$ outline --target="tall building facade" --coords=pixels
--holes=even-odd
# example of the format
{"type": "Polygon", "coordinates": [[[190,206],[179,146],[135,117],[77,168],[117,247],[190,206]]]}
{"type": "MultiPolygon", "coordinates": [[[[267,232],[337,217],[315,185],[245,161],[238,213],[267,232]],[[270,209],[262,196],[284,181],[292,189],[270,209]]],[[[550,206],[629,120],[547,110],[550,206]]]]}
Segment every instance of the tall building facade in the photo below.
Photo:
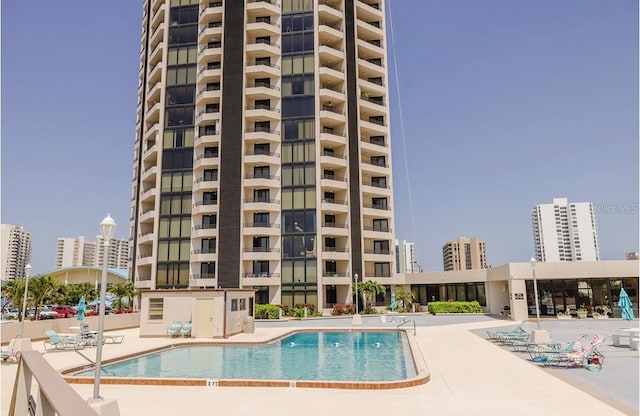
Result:
{"type": "Polygon", "coordinates": [[[565,198],[554,198],[551,203],[537,205],[531,211],[536,257],[537,261],[595,261],[600,260],[599,253],[599,245],[596,222],[593,206],[590,202],[571,203],[565,198]]]}
{"type": "MultiPolygon", "coordinates": [[[[79,266],[102,266],[104,257],[103,240],[102,236],[97,236],[95,241],[87,241],[84,237],[70,238],[58,238],[57,243],[56,264],[56,268],[79,266]]],[[[108,261],[107,266],[110,268],[127,269],[129,260],[129,240],[112,238],[109,244],[108,261]]]]}
{"type": "Polygon", "coordinates": [[[2,224],[0,238],[0,275],[4,280],[13,279],[21,279],[25,277],[25,266],[30,263],[32,248],[31,241],[31,233],[27,232],[20,226],[6,224],[2,224]]]}
{"type": "Polygon", "coordinates": [[[351,301],[353,276],[382,282],[395,271],[393,247],[393,209],[386,56],[384,2],[379,0],[313,0],[249,1],[148,0],[144,3],[130,230],[131,251],[130,272],[140,290],[203,288],[255,288],[257,303],[314,304],[320,308],[351,301]]]}
{"type": "Polygon", "coordinates": [[[418,273],[422,271],[416,260],[415,251],[415,244],[411,242],[396,239],[395,242],[396,268],[396,272],[405,274],[408,273],[418,273]]]}
{"type": "Polygon", "coordinates": [[[482,269],[487,268],[486,251],[485,242],[476,238],[459,237],[458,239],[448,242],[442,247],[443,257],[444,271],[482,269]]]}
{"type": "Polygon", "coordinates": [[[57,239],[56,258],[56,268],[79,266],[89,266],[95,264],[95,242],[89,242],[83,237],[61,237],[57,239]]]}

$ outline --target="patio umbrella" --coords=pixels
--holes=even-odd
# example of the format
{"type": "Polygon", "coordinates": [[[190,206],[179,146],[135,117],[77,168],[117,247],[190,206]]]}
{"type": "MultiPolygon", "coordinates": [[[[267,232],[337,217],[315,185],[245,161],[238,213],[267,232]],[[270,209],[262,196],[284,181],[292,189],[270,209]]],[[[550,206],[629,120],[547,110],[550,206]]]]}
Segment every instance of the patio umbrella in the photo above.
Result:
{"type": "Polygon", "coordinates": [[[618,305],[621,309],[621,313],[622,319],[627,320],[634,320],[634,314],[632,304],[626,291],[622,288],[620,292],[619,297],[618,305]]]}
{"type": "Polygon", "coordinates": [[[77,320],[81,321],[84,320],[86,304],[84,295],[82,296],[77,307],[78,312],[77,316],[77,320]]]}
{"type": "Polygon", "coordinates": [[[391,302],[390,306],[392,311],[395,311],[396,307],[397,309],[396,297],[395,292],[392,292],[391,297],[391,302]]]}

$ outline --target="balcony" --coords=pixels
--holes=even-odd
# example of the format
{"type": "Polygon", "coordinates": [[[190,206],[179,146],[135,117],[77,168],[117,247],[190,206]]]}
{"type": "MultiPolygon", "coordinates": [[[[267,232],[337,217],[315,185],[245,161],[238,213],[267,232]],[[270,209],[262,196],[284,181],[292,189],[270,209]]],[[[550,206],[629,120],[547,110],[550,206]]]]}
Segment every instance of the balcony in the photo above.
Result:
{"type": "Polygon", "coordinates": [[[279,99],[281,94],[280,93],[280,87],[274,84],[263,83],[248,83],[246,87],[246,95],[255,99],[255,96],[264,96],[267,98],[274,98],[279,99]]]}
{"type": "Polygon", "coordinates": [[[211,201],[207,200],[205,201],[201,200],[194,203],[192,210],[192,215],[213,213],[217,212],[218,208],[217,201],[211,201]]]}
{"type": "Polygon", "coordinates": [[[245,107],[245,118],[249,121],[256,121],[258,120],[263,121],[270,120],[276,122],[280,120],[280,109],[274,107],[263,105],[259,105],[255,106],[249,106],[245,107]]]}
{"type": "Polygon", "coordinates": [[[251,129],[245,129],[245,140],[267,140],[275,142],[280,142],[281,134],[280,136],[280,131],[267,128],[255,128],[251,129]]]}
{"type": "Polygon", "coordinates": [[[269,15],[279,15],[281,7],[280,3],[274,0],[248,0],[246,5],[247,11],[250,15],[264,14],[269,15]]]}
{"type": "Polygon", "coordinates": [[[191,234],[191,238],[203,238],[214,237],[217,235],[217,231],[216,224],[210,224],[206,225],[197,225],[192,228],[191,234]]]}
{"type": "Polygon", "coordinates": [[[280,77],[281,74],[279,65],[264,61],[257,60],[253,59],[255,60],[248,61],[246,65],[246,73],[249,77],[254,78],[263,78],[280,77]]]}
{"type": "Polygon", "coordinates": [[[215,274],[211,273],[212,274],[194,274],[189,276],[189,287],[217,287],[217,280],[215,274]]]}

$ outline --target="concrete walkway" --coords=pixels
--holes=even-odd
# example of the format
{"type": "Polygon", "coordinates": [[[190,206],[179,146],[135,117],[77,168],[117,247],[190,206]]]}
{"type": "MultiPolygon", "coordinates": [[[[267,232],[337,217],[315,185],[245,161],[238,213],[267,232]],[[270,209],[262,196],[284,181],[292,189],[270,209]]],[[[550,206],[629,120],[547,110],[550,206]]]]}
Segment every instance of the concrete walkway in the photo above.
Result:
{"type": "MultiPolygon", "coordinates": [[[[373,415],[396,414],[429,415],[532,415],[579,414],[620,415],[624,413],[504,348],[497,346],[474,333],[489,327],[514,326],[513,322],[496,319],[480,315],[466,320],[455,317],[416,317],[417,327],[416,341],[431,373],[431,381],[425,385],[404,389],[376,391],[285,388],[175,387],[101,385],[101,396],[118,399],[121,415],[198,415],[209,413],[232,415],[249,415],[253,414],[323,416],[337,412],[373,415]]],[[[322,320],[256,323],[256,333],[233,336],[228,342],[255,341],[269,339],[296,328],[321,327],[351,327],[350,320],[322,320]]],[[[103,360],[172,343],[171,339],[139,339],[137,329],[111,332],[125,334],[123,344],[106,344],[103,349],[103,360]]],[[[61,370],[87,361],[75,351],[49,352],[43,355],[56,369],[61,370]]],[[[16,368],[16,364],[2,364],[2,415],[8,414],[9,401],[16,368]]],[[[380,323],[378,319],[365,317],[362,328],[373,327],[395,327],[396,323],[380,323]]],[[[89,398],[93,390],[93,385],[72,385],[82,397],[89,398]]],[[[95,347],[79,351],[91,360],[95,360],[95,347]]],[[[42,350],[43,341],[35,341],[34,348],[42,350]]],[[[637,367],[628,369],[637,377],[637,367]]]]}

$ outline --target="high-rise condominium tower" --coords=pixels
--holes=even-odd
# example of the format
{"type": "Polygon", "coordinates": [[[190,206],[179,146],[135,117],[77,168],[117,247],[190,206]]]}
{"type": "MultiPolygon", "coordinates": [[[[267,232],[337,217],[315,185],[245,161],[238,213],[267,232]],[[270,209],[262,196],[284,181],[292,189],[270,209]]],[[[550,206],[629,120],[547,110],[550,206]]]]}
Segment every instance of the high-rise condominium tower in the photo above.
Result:
{"type": "Polygon", "coordinates": [[[458,239],[447,243],[442,247],[443,257],[444,271],[482,269],[487,268],[486,250],[485,242],[476,238],[459,237],[458,239]]]}
{"type": "Polygon", "coordinates": [[[32,248],[31,245],[31,233],[25,231],[23,227],[6,224],[1,224],[0,244],[1,248],[0,257],[0,275],[2,279],[20,279],[25,277],[25,267],[30,261],[32,248]]]}
{"type": "MultiPolygon", "coordinates": [[[[103,240],[102,236],[97,236],[95,241],[87,241],[84,237],[70,238],[58,238],[57,245],[56,268],[78,266],[103,266],[104,251],[103,240]]],[[[129,240],[110,238],[107,266],[111,268],[125,269],[128,267],[129,251],[129,240]]]]}
{"type": "Polygon", "coordinates": [[[335,303],[351,303],[353,275],[383,283],[394,272],[392,200],[384,0],[251,0],[247,1],[147,0],[144,4],[131,215],[131,272],[139,289],[192,288],[255,288],[257,303],[314,304],[321,307],[335,303]]]}
{"type": "Polygon", "coordinates": [[[567,198],[554,198],[551,203],[538,205],[532,209],[532,221],[537,261],[599,261],[599,246],[595,216],[592,204],[587,202],[577,203],[568,203],[567,198]]]}
{"type": "Polygon", "coordinates": [[[415,252],[415,244],[404,240],[397,240],[396,238],[395,243],[396,267],[396,272],[404,274],[407,273],[416,273],[421,272],[420,267],[417,263],[415,252]]]}

